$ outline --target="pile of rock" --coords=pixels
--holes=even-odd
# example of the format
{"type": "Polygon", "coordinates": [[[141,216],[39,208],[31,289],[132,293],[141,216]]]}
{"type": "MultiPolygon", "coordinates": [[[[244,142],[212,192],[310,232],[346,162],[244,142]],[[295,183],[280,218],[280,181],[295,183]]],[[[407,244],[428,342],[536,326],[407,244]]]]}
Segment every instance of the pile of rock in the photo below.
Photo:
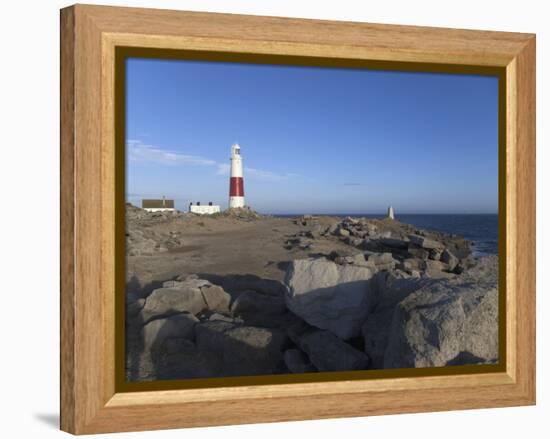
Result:
{"type": "Polygon", "coordinates": [[[302,250],[312,249],[314,245],[312,239],[308,236],[308,232],[299,232],[287,238],[284,243],[284,247],[288,250],[293,250],[297,249],[302,250]]]}
{"type": "Polygon", "coordinates": [[[304,229],[297,232],[291,236],[288,237],[284,244],[285,248],[289,249],[300,249],[302,250],[314,248],[314,240],[321,238],[331,234],[331,226],[322,225],[315,216],[305,215],[293,221],[294,223],[304,227],[304,229]]]}
{"type": "MultiPolygon", "coordinates": [[[[324,255],[289,261],[284,283],[250,275],[182,275],[164,283],[145,297],[139,294],[127,293],[128,378],[137,380],[272,374],[493,363],[498,361],[498,262],[496,257],[471,258],[469,242],[459,237],[423,231],[401,223],[350,218],[317,228],[319,224],[313,217],[299,219],[305,228],[284,243],[294,248],[307,249],[319,238],[338,243],[338,249],[324,255]],[[342,245],[349,237],[362,240],[360,245],[342,245]]],[[[143,252],[155,251],[158,239],[134,231],[131,237],[133,248],[143,252]]]]}
{"type": "Polygon", "coordinates": [[[263,216],[249,207],[242,207],[238,208],[231,208],[215,214],[209,216],[213,218],[220,217],[227,217],[237,219],[243,221],[254,221],[263,218],[263,216]]]}
{"type": "Polygon", "coordinates": [[[127,329],[129,344],[128,366],[129,374],[133,372],[141,379],[165,379],[218,376],[272,374],[288,372],[283,357],[289,340],[283,328],[290,317],[283,298],[284,286],[278,282],[243,276],[229,276],[223,281],[232,288],[232,295],[225,291],[223,287],[191,274],[164,282],[162,288],[155,289],[149,296],[137,300],[127,305],[129,319],[127,329]]]}
{"type": "MultiPolygon", "coordinates": [[[[350,347],[357,348],[357,338],[361,338],[364,345],[362,351],[369,359],[369,368],[418,367],[466,364],[492,363],[498,360],[498,322],[497,261],[495,257],[480,258],[476,265],[462,275],[443,278],[413,277],[397,270],[378,270],[373,266],[357,266],[352,263],[339,264],[327,259],[309,259],[293,261],[287,273],[288,292],[285,299],[289,309],[313,327],[328,331],[350,347]]],[[[327,347],[326,355],[332,355],[327,347]]]]}
{"type": "Polygon", "coordinates": [[[143,230],[135,229],[133,230],[129,230],[126,235],[126,251],[128,256],[150,256],[160,252],[165,252],[171,249],[178,248],[183,246],[183,242],[178,232],[169,232],[166,234],[160,234],[147,229],[143,230]]]}
{"type": "Polygon", "coordinates": [[[367,369],[369,364],[369,359],[366,354],[327,330],[321,330],[302,321],[296,320],[288,327],[288,334],[295,346],[286,350],[284,356],[285,364],[289,371],[296,373],[304,372],[360,370],[367,369]]]}
{"type": "Polygon", "coordinates": [[[447,279],[398,279],[390,273],[378,276],[376,288],[380,293],[377,304],[365,321],[362,330],[366,352],[372,360],[371,367],[376,369],[385,368],[420,367],[472,364],[494,363],[498,361],[498,264],[495,255],[480,258],[476,265],[459,276],[447,279]]]}
{"type": "MultiPolygon", "coordinates": [[[[397,268],[411,276],[418,277],[423,275],[429,277],[449,277],[449,275],[460,273],[473,264],[471,255],[470,242],[460,237],[436,232],[419,231],[411,226],[394,221],[346,218],[332,227],[327,231],[352,247],[364,250],[364,256],[367,261],[371,258],[378,261],[382,258],[387,261],[387,269],[397,268]]],[[[359,256],[359,263],[362,262],[359,256]]]]}
{"type": "Polygon", "coordinates": [[[348,265],[350,264],[362,267],[368,267],[374,269],[375,271],[394,270],[398,262],[393,256],[391,252],[378,253],[369,251],[359,251],[355,250],[337,250],[331,252],[328,256],[329,259],[340,265],[348,265]]]}
{"type": "Polygon", "coordinates": [[[151,256],[157,253],[165,252],[171,249],[182,247],[183,243],[180,233],[174,230],[165,230],[162,228],[152,226],[162,223],[167,225],[179,219],[185,218],[185,214],[178,212],[149,212],[143,209],[138,208],[128,203],[126,209],[126,222],[127,226],[126,239],[126,254],[129,256],[151,256]]]}

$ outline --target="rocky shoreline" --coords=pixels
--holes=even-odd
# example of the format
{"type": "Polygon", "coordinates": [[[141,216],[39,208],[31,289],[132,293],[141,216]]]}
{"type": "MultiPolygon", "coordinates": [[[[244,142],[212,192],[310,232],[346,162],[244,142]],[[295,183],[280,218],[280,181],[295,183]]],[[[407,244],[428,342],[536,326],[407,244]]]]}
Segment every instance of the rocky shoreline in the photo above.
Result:
{"type": "Polygon", "coordinates": [[[175,379],[419,367],[494,363],[498,361],[498,261],[496,256],[473,258],[470,243],[461,237],[423,230],[396,221],[348,217],[344,219],[307,216],[290,219],[275,219],[239,212],[206,219],[187,214],[152,214],[128,206],[127,252],[130,265],[149,268],[136,271],[138,279],[164,275],[151,267],[171,265],[176,274],[149,283],[129,280],[126,293],[127,361],[127,380],[175,379]],[[187,241],[210,239],[208,233],[198,234],[195,229],[209,227],[214,234],[218,225],[231,230],[262,231],[257,240],[278,250],[277,272],[268,254],[258,253],[254,259],[264,258],[267,272],[236,272],[235,265],[225,269],[230,273],[189,271],[194,255],[184,260],[175,259],[187,241]]]}

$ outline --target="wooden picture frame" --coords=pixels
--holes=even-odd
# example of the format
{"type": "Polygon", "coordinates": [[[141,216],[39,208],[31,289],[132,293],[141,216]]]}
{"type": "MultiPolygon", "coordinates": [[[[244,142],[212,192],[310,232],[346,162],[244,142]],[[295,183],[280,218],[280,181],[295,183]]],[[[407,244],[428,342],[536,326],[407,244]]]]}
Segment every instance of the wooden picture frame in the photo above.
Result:
{"type": "Polygon", "coordinates": [[[526,34],[401,26],[81,5],[61,10],[61,429],[76,434],[266,422],[535,404],[535,35],[526,34]],[[122,329],[117,315],[115,262],[122,252],[115,244],[122,223],[115,221],[120,189],[116,187],[117,165],[115,106],[116,84],[116,52],[121,48],[192,51],[197,55],[278,57],[308,64],[354,63],[438,71],[454,70],[472,72],[488,69],[503,78],[500,132],[503,146],[499,176],[504,189],[500,201],[505,206],[502,225],[505,256],[501,269],[505,271],[501,317],[506,336],[503,367],[483,373],[454,374],[452,370],[430,375],[416,374],[372,377],[367,379],[316,380],[272,383],[256,382],[159,390],[119,391],[116,372],[122,360],[117,353],[116,333],[122,329]]]}

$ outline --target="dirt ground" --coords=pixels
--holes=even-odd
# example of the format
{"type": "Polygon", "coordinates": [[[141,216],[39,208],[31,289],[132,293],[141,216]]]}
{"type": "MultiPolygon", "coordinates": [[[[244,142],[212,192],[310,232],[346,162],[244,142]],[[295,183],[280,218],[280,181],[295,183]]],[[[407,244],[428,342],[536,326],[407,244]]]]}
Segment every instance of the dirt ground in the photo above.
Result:
{"type": "MultiPolygon", "coordinates": [[[[351,247],[332,236],[320,237],[314,240],[311,248],[304,250],[297,248],[285,249],[285,241],[301,231],[308,230],[312,227],[296,224],[296,218],[286,218],[264,217],[250,222],[226,217],[208,217],[185,217],[158,223],[150,226],[160,233],[177,233],[184,244],[180,247],[146,256],[127,256],[127,279],[130,284],[142,289],[152,288],[158,283],[182,274],[251,274],[270,279],[283,280],[287,262],[291,260],[321,254],[327,254],[336,249],[347,249],[351,247]]],[[[328,226],[339,219],[331,217],[318,217],[317,222],[322,226],[328,226]]]]}

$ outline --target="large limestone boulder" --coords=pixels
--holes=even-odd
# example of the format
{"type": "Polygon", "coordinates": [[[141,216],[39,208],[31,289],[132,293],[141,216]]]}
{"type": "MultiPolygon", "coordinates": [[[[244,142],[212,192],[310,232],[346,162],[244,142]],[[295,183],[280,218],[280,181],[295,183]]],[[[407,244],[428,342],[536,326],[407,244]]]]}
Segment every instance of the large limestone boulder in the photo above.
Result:
{"type": "Polygon", "coordinates": [[[284,326],[285,316],[287,312],[285,301],[283,296],[276,296],[265,294],[252,290],[247,290],[240,293],[231,306],[231,311],[233,316],[243,319],[248,324],[254,326],[271,327],[284,326]]]}
{"type": "Polygon", "coordinates": [[[394,312],[397,304],[413,292],[419,289],[429,281],[425,279],[411,278],[405,278],[399,277],[395,272],[378,272],[372,280],[372,287],[376,294],[376,305],[374,310],[368,316],[362,328],[362,333],[365,345],[364,349],[371,361],[370,368],[377,369],[383,368],[385,351],[387,346],[390,328],[394,312]]]}
{"type": "Polygon", "coordinates": [[[221,371],[219,362],[212,356],[199,349],[193,341],[183,338],[169,338],[164,342],[163,349],[155,356],[154,365],[154,371],[150,377],[161,380],[174,379],[205,378],[220,376],[221,371]]]}
{"type": "Polygon", "coordinates": [[[376,271],[372,268],[349,265],[339,265],[323,258],[295,260],[288,267],[285,280],[288,290],[285,297],[287,306],[291,311],[315,327],[328,330],[342,339],[348,339],[359,335],[363,323],[373,304],[373,293],[370,287],[370,280],[376,271]]]}
{"type": "Polygon", "coordinates": [[[320,371],[342,371],[366,369],[368,365],[369,361],[368,357],[362,352],[354,348],[333,334],[327,331],[318,330],[306,331],[299,339],[298,342],[300,349],[304,351],[313,365],[320,371]]]}
{"type": "Polygon", "coordinates": [[[371,361],[370,368],[377,369],[389,367],[419,367],[427,365],[466,364],[494,361],[497,349],[497,284],[498,274],[496,257],[485,257],[478,261],[474,267],[467,270],[460,276],[453,276],[447,273],[452,278],[399,278],[396,273],[379,272],[372,280],[372,287],[377,293],[376,307],[368,316],[362,328],[366,352],[371,361]]]}
{"type": "Polygon", "coordinates": [[[165,317],[175,314],[186,312],[195,315],[204,310],[210,310],[216,312],[229,312],[229,307],[230,297],[221,287],[213,285],[208,281],[202,279],[192,278],[179,281],[171,281],[164,283],[163,288],[156,289],[146,298],[145,303],[140,312],[141,320],[146,323],[154,319],[165,317]]]}
{"type": "Polygon", "coordinates": [[[145,304],[140,313],[144,324],[155,318],[167,317],[167,316],[184,312],[196,314],[203,310],[206,306],[199,288],[161,288],[153,291],[146,299],[145,304]]]}
{"type": "Polygon", "coordinates": [[[440,259],[443,263],[447,264],[449,271],[453,271],[458,264],[459,260],[449,249],[445,249],[442,254],[440,258],[440,259]]]}
{"type": "Polygon", "coordinates": [[[421,248],[429,250],[434,249],[443,250],[444,246],[441,242],[435,240],[421,235],[412,234],[408,237],[411,243],[421,248]]]}
{"type": "Polygon", "coordinates": [[[129,322],[135,320],[138,315],[145,304],[145,298],[136,298],[132,297],[128,298],[129,294],[127,294],[126,299],[126,318],[129,322]]]}
{"type": "Polygon", "coordinates": [[[410,247],[408,250],[409,255],[417,259],[424,260],[424,261],[428,259],[430,254],[428,250],[422,248],[410,247]]]}
{"type": "Polygon", "coordinates": [[[448,272],[448,265],[440,261],[432,260],[425,261],[426,267],[424,272],[424,276],[435,279],[444,278],[451,278],[455,276],[448,272]]]}
{"type": "Polygon", "coordinates": [[[278,373],[284,370],[283,354],[288,342],[287,336],[281,330],[239,325],[222,321],[207,321],[196,326],[196,347],[218,365],[218,376],[251,375],[258,375],[278,373]]]}
{"type": "Polygon", "coordinates": [[[411,273],[409,272],[416,271],[422,271],[426,269],[427,265],[425,260],[417,258],[406,258],[408,259],[404,259],[401,263],[401,268],[405,271],[411,273]]]}
{"type": "Polygon", "coordinates": [[[377,252],[366,251],[364,256],[368,263],[373,265],[377,270],[391,270],[395,268],[397,261],[393,257],[392,252],[375,253],[377,252]]]}
{"type": "Polygon", "coordinates": [[[317,369],[312,365],[307,356],[303,352],[298,349],[292,348],[294,349],[289,349],[284,352],[284,361],[286,365],[290,372],[295,373],[304,373],[317,372],[317,369]]]}
{"type": "Polygon", "coordinates": [[[229,307],[231,299],[230,295],[227,293],[219,286],[209,284],[201,287],[200,289],[207,308],[211,311],[225,313],[229,313],[229,307]]]}
{"type": "Polygon", "coordinates": [[[198,320],[194,315],[186,313],[180,313],[164,318],[160,318],[152,320],[144,325],[141,329],[134,326],[130,332],[130,336],[127,340],[127,346],[129,354],[127,357],[128,365],[136,373],[139,369],[139,376],[145,379],[157,379],[160,368],[165,362],[165,356],[167,352],[167,346],[171,344],[191,341],[194,337],[194,327],[198,320]]]}
{"type": "Polygon", "coordinates": [[[190,339],[194,338],[194,327],[198,320],[194,315],[186,313],[181,313],[165,318],[157,319],[149,322],[142,328],[142,332],[144,351],[154,351],[160,349],[164,343],[169,338],[179,338],[190,339]]]}
{"type": "Polygon", "coordinates": [[[459,278],[429,282],[408,296],[398,304],[394,311],[384,356],[384,368],[424,367],[493,362],[498,361],[498,292],[496,278],[496,261],[492,270],[485,262],[477,269],[459,278]]]}

